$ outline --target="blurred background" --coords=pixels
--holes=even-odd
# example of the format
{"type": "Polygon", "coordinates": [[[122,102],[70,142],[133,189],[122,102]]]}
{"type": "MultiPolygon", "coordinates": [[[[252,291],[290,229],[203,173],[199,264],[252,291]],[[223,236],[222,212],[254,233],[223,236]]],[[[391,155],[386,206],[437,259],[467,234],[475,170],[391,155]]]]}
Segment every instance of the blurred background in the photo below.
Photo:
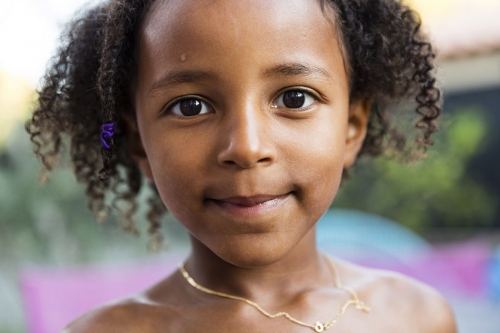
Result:
{"type": "MultiPolygon", "coordinates": [[[[319,224],[319,245],[326,251],[366,265],[397,270],[433,285],[445,294],[452,303],[461,332],[479,333],[500,332],[500,158],[500,0],[476,0],[472,6],[470,0],[413,0],[409,3],[421,13],[426,31],[430,33],[438,49],[439,80],[445,96],[442,125],[427,159],[417,164],[402,165],[390,160],[360,161],[352,179],[344,183],[332,209],[319,224]]],[[[31,152],[32,148],[23,127],[36,98],[35,89],[49,59],[54,52],[62,25],[88,0],[0,0],[0,333],[51,332],[59,330],[68,320],[99,303],[140,290],[169,272],[186,252],[188,247],[186,233],[170,218],[166,217],[165,231],[170,250],[159,255],[148,255],[145,236],[134,237],[124,234],[115,217],[99,225],[87,208],[82,186],[77,185],[69,169],[55,170],[48,185],[39,184],[39,164],[31,152]],[[72,306],[67,298],[80,296],[81,306],[72,306]]]]}

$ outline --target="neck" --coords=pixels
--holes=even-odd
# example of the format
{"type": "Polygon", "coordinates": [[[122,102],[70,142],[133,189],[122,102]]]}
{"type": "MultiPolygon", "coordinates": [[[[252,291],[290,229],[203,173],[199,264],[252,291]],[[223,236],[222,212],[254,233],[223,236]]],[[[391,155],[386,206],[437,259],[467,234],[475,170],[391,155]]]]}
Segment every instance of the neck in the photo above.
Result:
{"type": "Polygon", "coordinates": [[[269,303],[283,302],[283,300],[297,295],[305,291],[332,283],[332,278],[323,258],[316,248],[315,235],[314,227],[291,251],[277,261],[266,266],[247,268],[234,265],[225,261],[192,236],[192,252],[186,263],[185,268],[197,283],[205,287],[218,291],[254,300],[269,303]]]}

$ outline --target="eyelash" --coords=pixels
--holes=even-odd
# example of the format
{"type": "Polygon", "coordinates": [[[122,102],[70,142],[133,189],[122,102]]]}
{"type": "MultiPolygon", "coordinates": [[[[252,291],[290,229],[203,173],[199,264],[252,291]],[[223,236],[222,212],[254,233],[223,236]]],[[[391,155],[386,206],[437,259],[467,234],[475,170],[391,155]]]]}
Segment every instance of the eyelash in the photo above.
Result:
{"type": "MultiPolygon", "coordinates": [[[[318,100],[318,97],[312,92],[308,89],[301,88],[297,87],[290,87],[285,90],[279,93],[273,100],[271,104],[271,108],[275,109],[288,110],[292,110],[295,112],[307,111],[307,110],[311,109],[318,100]],[[312,99],[309,105],[304,107],[294,108],[282,107],[278,106],[276,102],[278,98],[290,92],[298,92],[304,94],[306,99],[308,98],[312,99]]],[[[194,117],[212,112],[214,110],[213,106],[202,97],[197,95],[187,95],[178,98],[169,103],[163,110],[162,114],[169,114],[181,118],[189,118],[194,117]],[[210,109],[206,112],[190,116],[188,115],[180,115],[172,112],[172,109],[177,106],[181,103],[190,100],[195,100],[199,101],[210,109]]]]}
{"type": "Polygon", "coordinates": [[[289,87],[279,93],[273,100],[271,107],[277,109],[292,110],[295,112],[307,111],[314,107],[314,105],[319,99],[315,93],[308,89],[307,89],[300,87],[289,87]],[[298,92],[302,93],[307,97],[311,98],[312,100],[311,104],[307,106],[303,107],[295,108],[281,107],[277,106],[275,102],[276,102],[279,97],[283,96],[287,93],[289,93],[290,92],[298,92]]]}
{"type": "Polygon", "coordinates": [[[181,118],[189,118],[194,117],[196,116],[191,116],[179,115],[172,112],[172,109],[181,103],[185,101],[193,100],[197,100],[208,106],[209,110],[206,112],[199,114],[198,115],[210,113],[214,109],[212,105],[208,102],[207,103],[206,99],[198,95],[186,95],[175,99],[169,103],[168,102],[167,106],[163,109],[162,114],[168,114],[181,118]]]}

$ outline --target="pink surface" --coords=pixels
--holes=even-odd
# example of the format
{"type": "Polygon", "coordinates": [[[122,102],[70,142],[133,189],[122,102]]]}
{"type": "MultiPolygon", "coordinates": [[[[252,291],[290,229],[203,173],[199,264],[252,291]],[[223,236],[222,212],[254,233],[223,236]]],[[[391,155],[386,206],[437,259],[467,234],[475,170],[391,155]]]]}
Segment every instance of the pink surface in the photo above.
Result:
{"type": "Polygon", "coordinates": [[[366,260],[360,259],[355,262],[365,266],[390,270],[399,272],[428,284],[447,294],[453,294],[463,296],[480,297],[484,297],[487,292],[487,276],[489,265],[491,258],[491,250],[489,246],[483,242],[479,241],[472,241],[474,242],[461,243],[446,245],[435,247],[429,252],[422,255],[413,256],[412,259],[406,262],[366,260]]]}
{"type": "Polygon", "coordinates": [[[159,263],[153,264],[136,264],[132,266],[109,269],[84,267],[71,269],[28,269],[23,272],[21,278],[21,287],[24,301],[28,327],[30,333],[52,333],[61,331],[68,323],[93,308],[109,301],[142,291],[163,279],[176,269],[182,257],[173,257],[159,263]]]}

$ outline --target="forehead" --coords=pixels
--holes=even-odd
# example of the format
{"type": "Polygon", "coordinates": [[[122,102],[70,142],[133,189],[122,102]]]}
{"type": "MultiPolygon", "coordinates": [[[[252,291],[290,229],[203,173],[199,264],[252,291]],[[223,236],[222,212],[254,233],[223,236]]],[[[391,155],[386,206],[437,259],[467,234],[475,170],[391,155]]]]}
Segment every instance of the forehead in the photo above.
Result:
{"type": "Polygon", "coordinates": [[[160,67],[200,66],[204,68],[214,66],[236,66],[243,61],[250,68],[255,68],[265,63],[278,62],[315,62],[314,65],[321,66],[321,62],[340,61],[343,68],[343,60],[338,41],[335,27],[332,23],[331,15],[323,11],[318,0],[165,0],[154,3],[143,23],[139,36],[139,54],[140,64],[139,68],[155,77],[154,70],[160,67]]]}
{"type": "MultiPolygon", "coordinates": [[[[159,23],[156,19],[161,18],[163,22],[178,25],[179,22],[191,17],[189,21],[183,23],[195,23],[195,18],[202,18],[207,21],[217,20],[214,28],[224,28],[224,30],[232,28],[237,28],[250,23],[261,24],[264,22],[273,23],[279,25],[283,24],[289,28],[287,17],[292,16],[296,19],[306,18],[314,21],[310,23],[318,23],[317,20],[323,21],[324,17],[321,2],[320,0],[159,0],[154,2],[150,11],[146,21],[150,24],[152,22],[159,23]]],[[[260,26],[253,26],[255,30],[260,26]]]]}

